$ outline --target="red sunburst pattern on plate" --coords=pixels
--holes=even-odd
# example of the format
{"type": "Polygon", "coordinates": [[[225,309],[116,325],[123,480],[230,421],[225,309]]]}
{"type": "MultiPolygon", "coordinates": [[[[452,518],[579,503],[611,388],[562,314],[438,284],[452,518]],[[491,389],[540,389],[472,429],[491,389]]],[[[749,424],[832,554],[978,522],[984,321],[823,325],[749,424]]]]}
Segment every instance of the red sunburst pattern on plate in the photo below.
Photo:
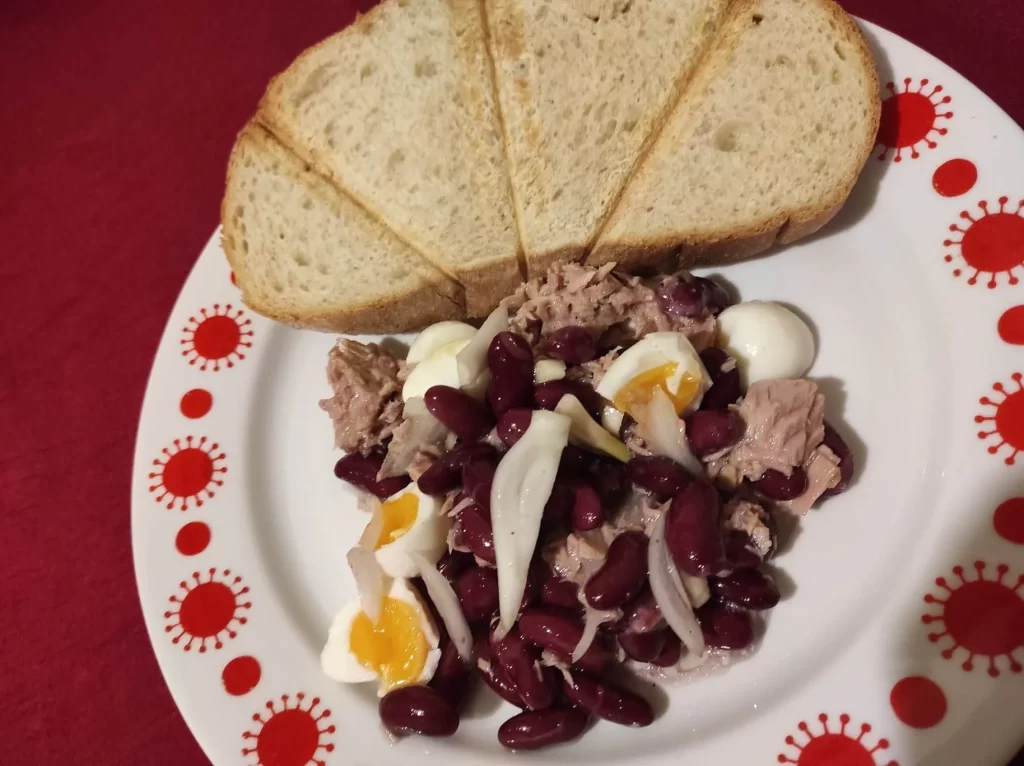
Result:
{"type": "Polygon", "coordinates": [[[947,263],[957,263],[952,272],[955,277],[967,276],[967,283],[972,286],[978,283],[979,276],[987,276],[986,286],[991,289],[997,287],[1001,275],[1005,275],[1007,283],[1015,286],[1020,281],[1014,272],[1024,264],[1024,199],[1011,203],[1008,197],[1004,196],[997,199],[998,209],[984,200],[978,202],[979,214],[965,210],[960,213],[960,218],[967,222],[966,227],[955,223],[949,226],[951,232],[960,234],[960,240],[946,239],[943,243],[945,247],[955,249],[958,253],[947,253],[944,258],[947,263]]]}
{"type": "Polygon", "coordinates": [[[781,753],[776,758],[780,764],[796,764],[800,766],[899,766],[895,760],[876,760],[876,756],[890,747],[887,739],[880,739],[873,745],[869,744],[867,736],[872,732],[871,724],[864,723],[859,726],[855,734],[850,724],[851,718],[847,713],[840,714],[838,728],[830,727],[828,715],[822,712],[818,717],[820,731],[802,720],[797,727],[807,741],[801,741],[791,734],[784,740],[790,751],[781,753]]]}
{"type": "Polygon", "coordinates": [[[214,498],[214,488],[224,485],[222,476],[228,471],[222,464],[226,455],[219,451],[219,445],[214,442],[209,442],[205,436],[196,439],[191,434],[183,440],[175,439],[171,447],[162,449],[162,458],[152,460],[153,470],[147,476],[153,482],[149,487],[149,492],[153,494],[156,501],[165,504],[168,509],[188,510],[191,503],[201,507],[205,499],[214,498]]]}
{"type": "Polygon", "coordinates": [[[1021,373],[1017,372],[1011,375],[1011,383],[1005,386],[1001,381],[992,385],[994,395],[980,397],[979,402],[987,411],[975,416],[975,422],[988,430],[979,430],[977,437],[982,440],[989,440],[988,453],[995,455],[1005,451],[1009,453],[1004,459],[1005,464],[1015,465],[1017,454],[1024,450],[1024,386],[1021,373]]]}
{"type": "Polygon", "coordinates": [[[198,643],[198,652],[206,653],[208,641],[216,649],[222,648],[224,638],[234,639],[237,634],[236,628],[248,622],[243,612],[251,608],[251,602],[243,599],[249,592],[249,588],[243,585],[241,576],[232,576],[231,571],[226,569],[219,573],[215,567],[207,570],[205,580],[199,571],[194,572],[190,581],[182,581],[178,584],[182,593],[170,596],[169,601],[175,607],[164,612],[164,618],[169,622],[165,627],[165,632],[174,634],[171,642],[177,645],[184,640],[184,651],[191,651],[193,644],[198,643]]]}
{"type": "Polygon", "coordinates": [[[255,756],[255,766],[326,766],[323,756],[334,751],[334,744],[327,740],[337,730],[333,724],[328,723],[331,713],[329,709],[317,710],[321,700],[314,696],[306,706],[304,694],[300,692],[293,696],[282,695],[279,702],[270,699],[265,705],[267,713],[255,713],[251,719],[258,724],[253,731],[246,731],[242,736],[246,743],[241,752],[243,756],[255,756]]]}
{"type": "Polygon", "coordinates": [[[220,371],[222,366],[233,367],[236,361],[245,359],[245,350],[252,346],[251,320],[246,317],[243,310],[234,308],[231,304],[213,304],[211,309],[202,308],[197,315],[192,316],[183,330],[181,355],[188,359],[190,365],[198,365],[200,370],[220,371]]]}
{"type": "Polygon", "coordinates": [[[881,119],[876,143],[883,148],[878,160],[885,160],[890,151],[894,151],[894,162],[902,162],[904,151],[908,150],[912,159],[920,157],[920,148],[927,147],[933,150],[937,145],[936,138],[948,132],[942,123],[953,117],[953,112],[945,108],[951,101],[951,97],[943,94],[943,85],[932,85],[928,79],[923,79],[915,86],[912,78],[905,78],[900,89],[892,81],[885,85],[890,94],[882,103],[881,119]]]}
{"type": "Polygon", "coordinates": [[[954,197],[964,195],[975,186],[978,178],[978,171],[976,165],[969,160],[962,158],[955,158],[945,162],[937,168],[933,175],[933,187],[938,194],[945,197],[954,197]]]}
{"type": "Polygon", "coordinates": [[[988,658],[988,675],[995,677],[1001,675],[996,660],[1005,658],[1012,673],[1021,673],[1022,667],[1014,652],[1024,647],[1024,598],[1020,595],[1024,583],[1024,575],[1019,576],[1015,582],[1007,578],[1010,569],[1005,563],[995,566],[995,576],[989,580],[985,576],[987,565],[982,560],[973,564],[975,579],[966,579],[964,566],[954,566],[952,570],[955,580],[951,582],[944,577],[937,578],[938,594],[927,593],[924,598],[925,603],[939,607],[939,613],[925,613],[921,619],[925,625],[941,624],[942,630],[928,633],[928,639],[934,643],[943,642],[947,644],[942,653],[943,658],[952,659],[960,649],[968,655],[961,666],[965,671],[973,670],[975,657],[988,658]]]}

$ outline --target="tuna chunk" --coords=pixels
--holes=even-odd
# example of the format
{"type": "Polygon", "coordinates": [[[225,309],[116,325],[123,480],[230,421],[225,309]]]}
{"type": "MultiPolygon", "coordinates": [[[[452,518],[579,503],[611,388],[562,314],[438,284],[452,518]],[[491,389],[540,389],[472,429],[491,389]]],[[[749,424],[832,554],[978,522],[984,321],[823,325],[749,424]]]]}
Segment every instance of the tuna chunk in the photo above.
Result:
{"type": "Polygon", "coordinates": [[[804,515],[826,491],[837,486],[841,480],[840,459],[826,445],[820,444],[812,453],[803,466],[808,478],[808,485],[806,490],[799,496],[787,502],[779,503],[780,506],[794,513],[804,515]]]}
{"type": "Polygon", "coordinates": [[[403,407],[400,382],[404,374],[404,363],[375,344],[364,344],[344,338],[338,341],[328,354],[327,377],[334,395],[321,401],[320,406],[331,418],[334,425],[336,446],[346,451],[358,451],[365,454],[390,438],[403,419],[403,407]]]}
{"type": "Polygon", "coordinates": [[[566,377],[586,384],[592,387],[596,387],[612,364],[621,354],[621,349],[615,348],[602,356],[580,365],[575,365],[568,368],[566,377]]]}
{"type": "Polygon", "coordinates": [[[748,548],[763,561],[768,559],[774,551],[775,543],[770,516],[763,506],[755,502],[739,497],[733,497],[723,508],[724,527],[727,532],[742,532],[748,537],[748,548]]]}

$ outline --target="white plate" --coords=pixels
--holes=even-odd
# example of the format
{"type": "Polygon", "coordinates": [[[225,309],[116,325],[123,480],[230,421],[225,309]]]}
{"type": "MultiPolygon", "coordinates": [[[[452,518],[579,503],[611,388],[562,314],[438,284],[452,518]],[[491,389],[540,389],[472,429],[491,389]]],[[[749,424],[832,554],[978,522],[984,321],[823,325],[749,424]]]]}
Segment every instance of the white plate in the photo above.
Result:
{"type": "MultiPolygon", "coordinates": [[[[973,85],[929,55],[890,33],[867,24],[887,90],[879,144],[850,203],[824,233],[778,254],[720,270],[745,299],[775,299],[794,305],[816,328],[820,352],[811,373],[826,389],[830,417],[851,438],[860,475],[852,490],[803,518],[795,544],[776,561],[790,581],[759,653],[726,674],[670,690],[664,712],[652,727],[638,732],[601,722],[577,744],[529,756],[530,760],[617,763],[642,755],[649,764],[797,763],[801,766],[912,764],[1005,764],[1021,743],[1024,697],[1024,467],[1024,431],[1024,308],[1018,279],[1024,275],[1024,134],[973,85]]],[[[343,556],[364,523],[346,486],[333,477],[332,426],[316,404],[327,392],[324,367],[331,336],[285,329],[242,310],[216,234],[203,251],[171,315],[153,367],[141,418],[133,477],[133,545],[142,606],[156,656],[183,716],[213,763],[273,766],[511,763],[494,734],[512,708],[485,699],[449,741],[410,738],[393,747],[380,732],[371,689],[333,684],[320,673],[318,655],[334,611],[355,592],[343,556]]]]}

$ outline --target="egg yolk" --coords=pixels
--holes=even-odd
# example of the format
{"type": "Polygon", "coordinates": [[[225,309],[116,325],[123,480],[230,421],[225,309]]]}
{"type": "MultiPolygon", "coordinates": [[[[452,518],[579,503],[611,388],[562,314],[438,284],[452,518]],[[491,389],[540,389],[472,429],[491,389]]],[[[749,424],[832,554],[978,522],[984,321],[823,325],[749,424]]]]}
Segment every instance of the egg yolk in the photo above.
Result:
{"type": "Polygon", "coordinates": [[[402,600],[386,597],[383,602],[381,614],[375,625],[363,611],[358,613],[352,623],[350,635],[350,648],[357,660],[365,667],[375,672],[379,677],[382,690],[387,691],[419,681],[425,664],[428,649],[426,638],[421,628],[419,615],[414,606],[402,600]]]}
{"type": "Polygon", "coordinates": [[[381,532],[374,549],[378,549],[393,542],[409,531],[416,519],[418,508],[418,499],[414,493],[407,493],[381,504],[381,510],[383,521],[381,532]]]}
{"type": "Polygon", "coordinates": [[[676,394],[668,390],[667,382],[676,372],[678,364],[671,362],[647,370],[634,377],[614,395],[613,403],[619,410],[627,412],[636,417],[636,413],[646,408],[653,394],[655,388],[661,388],[673,403],[676,413],[681,414],[695,399],[699,391],[699,381],[686,372],[682,377],[676,394]]]}

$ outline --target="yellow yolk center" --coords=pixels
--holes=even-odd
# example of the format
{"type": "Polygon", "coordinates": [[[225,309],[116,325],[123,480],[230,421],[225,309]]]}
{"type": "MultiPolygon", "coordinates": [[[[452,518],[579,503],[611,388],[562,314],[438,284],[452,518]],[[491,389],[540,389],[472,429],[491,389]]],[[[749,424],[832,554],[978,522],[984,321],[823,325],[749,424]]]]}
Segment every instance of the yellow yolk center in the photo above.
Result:
{"type": "Polygon", "coordinates": [[[656,388],[660,388],[666,393],[673,404],[677,414],[682,413],[690,403],[694,401],[699,391],[699,380],[693,378],[689,373],[685,373],[680,380],[678,391],[674,393],[668,389],[667,382],[675,373],[679,364],[671,362],[642,372],[633,378],[617,392],[613,400],[615,407],[636,417],[639,412],[646,408],[656,388]]]}
{"type": "Polygon", "coordinates": [[[352,622],[350,636],[350,649],[362,666],[378,673],[382,690],[386,691],[417,682],[420,678],[425,664],[428,648],[426,638],[421,628],[419,615],[412,605],[402,600],[386,597],[379,620],[375,625],[364,612],[359,612],[352,622]]]}
{"type": "Polygon", "coordinates": [[[378,549],[393,542],[409,531],[416,519],[418,508],[418,499],[414,493],[407,493],[396,498],[385,502],[381,505],[381,510],[383,521],[381,532],[374,549],[378,549]]]}

